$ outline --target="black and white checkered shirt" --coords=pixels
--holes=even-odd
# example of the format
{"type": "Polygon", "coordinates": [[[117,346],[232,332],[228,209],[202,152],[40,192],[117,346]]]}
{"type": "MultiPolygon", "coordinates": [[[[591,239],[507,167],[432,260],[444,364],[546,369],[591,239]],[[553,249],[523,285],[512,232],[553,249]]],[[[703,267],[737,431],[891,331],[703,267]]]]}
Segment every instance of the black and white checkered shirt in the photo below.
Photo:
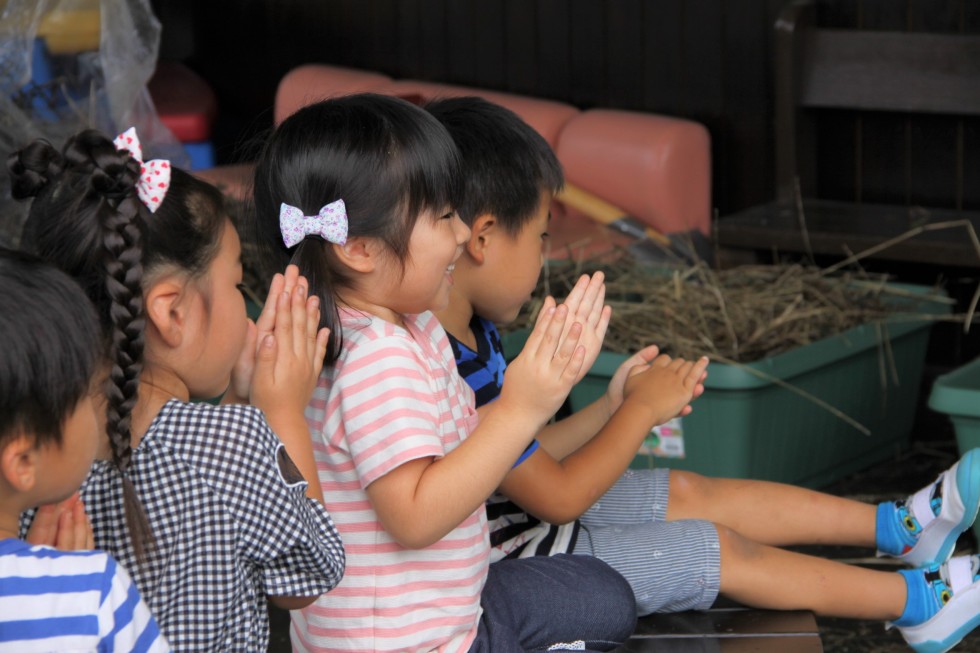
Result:
{"type": "Polygon", "coordinates": [[[107,461],[96,461],[81,491],[92,524],[96,546],[111,553],[128,569],[174,651],[267,651],[269,632],[266,596],[319,596],[340,582],[346,563],[341,540],[328,513],[319,503],[305,496],[306,486],[259,410],[249,406],[218,406],[171,401],[159,412],[134,454],[130,476],[142,501],[153,532],[154,545],[144,563],[137,565],[126,527],[120,477],[107,461]]]}

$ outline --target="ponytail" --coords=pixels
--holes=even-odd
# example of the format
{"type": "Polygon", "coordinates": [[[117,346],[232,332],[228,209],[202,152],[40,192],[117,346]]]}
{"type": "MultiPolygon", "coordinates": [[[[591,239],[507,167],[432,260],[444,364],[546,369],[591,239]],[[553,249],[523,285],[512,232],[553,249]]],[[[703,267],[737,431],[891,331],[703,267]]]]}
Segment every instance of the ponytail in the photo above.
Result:
{"type": "MultiPolygon", "coordinates": [[[[296,246],[288,263],[295,264],[299,269],[299,274],[306,278],[309,285],[310,293],[318,297],[320,302],[320,322],[318,328],[328,328],[330,333],[324,360],[324,365],[330,365],[338,359],[342,349],[343,341],[337,298],[332,289],[349,284],[350,280],[343,276],[339,266],[329,264],[329,259],[334,258],[331,250],[325,241],[312,237],[307,237],[296,246]]],[[[278,269],[283,269],[287,266],[283,265],[278,269]]]]}

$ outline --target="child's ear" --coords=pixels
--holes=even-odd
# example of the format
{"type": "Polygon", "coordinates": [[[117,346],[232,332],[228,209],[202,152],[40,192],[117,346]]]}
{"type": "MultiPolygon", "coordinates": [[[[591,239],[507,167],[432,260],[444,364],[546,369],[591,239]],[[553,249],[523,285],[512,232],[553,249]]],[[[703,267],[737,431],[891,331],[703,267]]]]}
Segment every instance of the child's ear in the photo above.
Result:
{"type": "Polygon", "coordinates": [[[182,342],[187,321],[187,313],[188,309],[186,280],[174,275],[165,277],[157,281],[145,292],[144,299],[146,316],[148,321],[166,344],[171,347],[178,347],[182,342]]]}
{"type": "Polygon", "coordinates": [[[5,482],[18,492],[27,492],[33,489],[37,479],[38,465],[38,451],[33,439],[25,435],[17,435],[0,449],[0,472],[5,482]]]}
{"type": "Polygon", "coordinates": [[[378,239],[363,237],[348,238],[344,245],[331,244],[335,254],[343,264],[360,273],[368,273],[373,271],[377,265],[378,260],[382,253],[382,248],[378,239]]]}
{"type": "Polygon", "coordinates": [[[475,218],[471,226],[471,233],[470,238],[466,245],[466,252],[476,263],[481,264],[485,261],[486,251],[497,234],[499,225],[494,215],[490,214],[483,214],[475,218]]]}

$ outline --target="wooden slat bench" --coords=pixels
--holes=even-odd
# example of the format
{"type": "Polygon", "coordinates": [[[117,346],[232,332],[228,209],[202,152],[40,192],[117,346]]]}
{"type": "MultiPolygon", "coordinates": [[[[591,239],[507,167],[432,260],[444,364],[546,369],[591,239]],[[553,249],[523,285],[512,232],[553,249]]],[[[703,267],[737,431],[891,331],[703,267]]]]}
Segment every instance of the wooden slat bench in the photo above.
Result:
{"type": "MultiPolygon", "coordinates": [[[[672,614],[657,614],[639,618],[634,636],[613,653],[822,653],[823,648],[814,615],[807,611],[770,611],[726,606],[720,602],[719,607],[703,612],[692,611],[672,614]]],[[[268,653],[286,653],[291,650],[288,633],[289,612],[270,606],[271,635],[268,653]]]]}
{"type": "MultiPolygon", "coordinates": [[[[974,183],[964,166],[963,136],[965,124],[974,125],[980,113],[980,35],[825,28],[815,26],[816,8],[813,0],[796,0],[784,8],[775,24],[774,99],[776,201],[721,218],[716,225],[717,242],[723,247],[845,257],[926,226],[964,219],[980,232],[980,211],[963,209],[964,190],[974,183]],[[928,155],[940,154],[944,163],[956,162],[943,169],[955,197],[941,198],[948,210],[920,208],[908,191],[905,205],[867,204],[862,195],[864,176],[911,163],[878,157],[869,164],[861,144],[880,145],[881,133],[862,137],[861,124],[891,116],[907,121],[903,135],[888,134],[884,138],[898,141],[896,148],[906,147],[919,121],[959,121],[959,136],[933,145],[928,155]],[[840,159],[840,169],[831,172],[841,179],[852,179],[855,189],[853,202],[821,200],[818,172],[825,174],[840,159]],[[855,152],[831,150],[814,125],[829,116],[839,121],[837,148],[855,147],[855,152]]],[[[946,266],[980,267],[980,257],[965,227],[931,230],[895,246],[876,251],[871,258],[946,266]]],[[[930,156],[914,152],[919,170],[930,167],[930,156]]]]}
{"type": "Polygon", "coordinates": [[[641,618],[633,637],[616,652],[621,653],[689,653],[714,651],[725,653],[821,653],[823,649],[814,615],[807,611],[775,611],[730,607],[720,607],[703,612],[685,612],[673,614],[656,614],[641,618]]]}
{"type": "Polygon", "coordinates": [[[718,244],[728,247],[841,258],[855,254],[868,252],[868,258],[919,264],[980,268],[980,254],[965,224],[970,223],[974,233],[980,234],[980,213],[882,204],[857,204],[837,201],[808,199],[801,202],[786,200],[755,207],[725,218],[718,223],[718,244]]]}

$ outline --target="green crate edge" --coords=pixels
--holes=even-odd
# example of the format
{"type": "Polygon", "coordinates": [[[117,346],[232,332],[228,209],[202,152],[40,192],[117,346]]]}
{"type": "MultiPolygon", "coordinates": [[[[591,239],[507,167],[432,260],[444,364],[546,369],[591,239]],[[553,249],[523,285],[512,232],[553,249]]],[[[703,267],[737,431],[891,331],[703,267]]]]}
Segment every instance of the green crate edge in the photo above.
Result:
{"type": "MultiPolygon", "coordinates": [[[[744,366],[711,363],[704,395],[695,402],[693,413],[682,420],[687,456],[683,459],[670,459],[638,454],[630,466],[636,468],[666,467],[692,470],[706,475],[771,480],[819,488],[894,455],[908,444],[917,402],[931,322],[922,318],[922,314],[949,313],[948,304],[927,301],[914,312],[886,320],[882,329],[874,324],[863,325],[832,337],[744,366]],[[820,406],[748,370],[759,371],[817,396],[870,428],[868,437],[820,406]],[[898,375],[898,384],[880,377],[880,337],[887,334],[898,375]]],[[[615,370],[627,356],[603,351],[583,380],[573,390],[568,400],[574,412],[601,396],[615,370]]],[[[512,355],[522,346],[527,332],[504,333],[504,351],[512,355]]],[[[918,295],[937,294],[934,288],[909,284],[889,284],[918,295]]]]}
{"type": "MultiPolygon", "coordinates": [[[[980,357],[957,368],[951,372],[938,376],[933,383],[927,405],[934,411],[946,414],[953,426],[958,449],[961,455],[972,448],[980,447],[980,357]]],[[[973,528],[976,539],[980,543],[980,523],[975,522],[973,528]]]]}

